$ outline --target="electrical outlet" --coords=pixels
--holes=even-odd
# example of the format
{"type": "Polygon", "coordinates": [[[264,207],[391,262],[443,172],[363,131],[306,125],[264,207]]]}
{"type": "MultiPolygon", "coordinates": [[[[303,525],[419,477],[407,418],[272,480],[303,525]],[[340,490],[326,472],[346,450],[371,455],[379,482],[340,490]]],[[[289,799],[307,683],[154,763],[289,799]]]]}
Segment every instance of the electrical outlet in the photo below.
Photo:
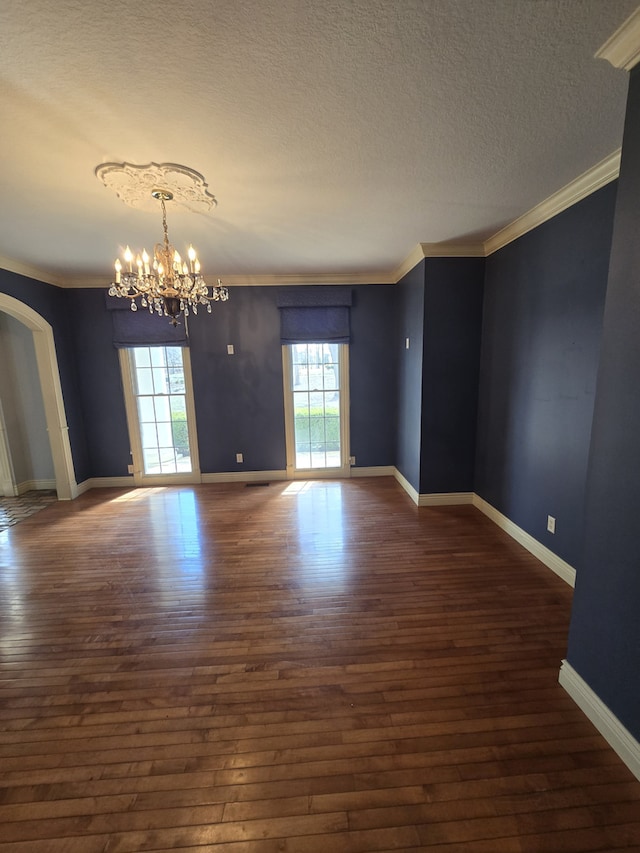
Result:
{"type": "Polygon", "coordinates": [[[236,456],[236,462],[239,463],[243,463],[243,454],[241,453],[237,453],[236,456]]]}
{"type": "Polygon", "coordinates": [[[229,355],[233,355],[234,353],[234,345],[232,344],[228,344],[227,347],[227,352],[229,355]]]}
{"type": "Polygon", "coordinates": [[[553,534],[555,533],[555,524],[556,520],[554,516],[548,515],[547,524],[547,531],[553,534]]]}
{"type": "Polygon", "coordinates": [[[356,457],[354,456],[350,456],[349,459],[349,464],[353,466],[356,464],[356,457]]]}
{"type": "Polygon", "coordinates": [[[126,467],[128,467],[128,472],[129,474],[133,474],[134,472],[134,465],[132,464],[130,464],[126,467]]]}

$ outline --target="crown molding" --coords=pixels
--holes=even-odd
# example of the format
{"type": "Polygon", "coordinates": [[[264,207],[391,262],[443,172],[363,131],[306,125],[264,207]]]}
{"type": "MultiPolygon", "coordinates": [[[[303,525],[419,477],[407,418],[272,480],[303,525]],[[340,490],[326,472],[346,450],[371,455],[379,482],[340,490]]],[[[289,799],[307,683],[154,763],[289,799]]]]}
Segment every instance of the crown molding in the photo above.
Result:
{"type": "Polygon", "coordinates": [[[443,243],[419,243],[398,267],[393,275],[394,284],[399,281],[419,263],[426,258],[467,257],[485,257],[485,248],[483,242],[471,243],[443,243]]]}
{"type": "Polygon", "coordinates": [[[65,287],[65,280],[61,277],[54,274],[28,264],[0,255],[0,269],[21,275],[41,282],[61,287],[65,287]]]}
{"type": "Polygon", "coordinates": [[[609,38],[596,53],[594,57],[609,61],[615,68],[624,69],[630,71],[640,60],[640,6],[627,19],[609,38]]]}
{"type": "MultiPolygon", "coordinates": [[[[255,275],[251,276],[233,275],[221,277],[222,283],[225,287],[246,286],[269,286],[334,285],[395,284],[396,280],[392,274],[379,273],[338,275],[334,274],[306,275],[255,275]]],[[[110,278],[103,276],[72,276],[56,282],[62,288],[101,288],[108,289],[110,284],[110,278]]]]}
{"type": "Polygon", "coordinates": [[[369,273],[327,274],[305,275],[236,275],[222,276],[222,283],[226,286],[275,286],[318,285],[352,285],[375,284],[393,284],[397,281],[391,273],[372,272],[369,273]]]}
{"type": "Polygon", "coordinates": [[[520,217],[492,236],[484,243],[485,255],[489,255],[557,215],[617,178],[620,168],[621,150],[619,149],[520,217]]]}
{"type": "Polygon", "coordinates": [[[485,251],[484,245],[481,241],[476,243],[424,243],[420,244],[425,258],[485,257],[485,251]]]}

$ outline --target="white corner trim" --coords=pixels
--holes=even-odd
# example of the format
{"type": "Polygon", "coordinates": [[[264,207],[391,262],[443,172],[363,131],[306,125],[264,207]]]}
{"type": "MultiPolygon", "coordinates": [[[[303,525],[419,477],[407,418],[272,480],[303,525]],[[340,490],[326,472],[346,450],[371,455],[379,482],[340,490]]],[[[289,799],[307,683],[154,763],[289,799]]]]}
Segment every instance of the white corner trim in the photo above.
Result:
{"type": "Polygon", "coordinates": [[[396,269],[392,276],[395,284],[399,282],[399,281],[425,258],[423,247],[425,244],[419,243],[400,264],[396,269]]]}
{"type": "Polygon", "coordinates": [[[419,495],[418,506],[443,506],[472,505],[474,496],[472,492],[457,492],[455,493],[427,493],[419,495]]]}
{"type": "Polygon", "coordinates": [[[201,475],[201,480],[202,484],[245,482],[264,482],[274,480],[287,480],[287,475],[286,470],[272,470],[270,471],[242,471],[232,472],[210,473],[201,475]]]}
{"type": "Polygon", "coordinates": [[[608,61],[616,68],[623,68],[629,72],[640,60],[640,8],[637,8],[627,19],[609,38],[595,54],[595,58],[600,58],[608,61]]]}
{"type": "Polygon", "coordinates": [[[397,468],[394,468],[394,477],[411,498],[416,505],[419,505],[419,494],[415,488],[411,484],[397,468]]]}
{"type": "Polygon", "coordinates": [[[397,468],[393,468],[392,471],[395,478],[417,506],[449,506],[469,504],[473,503],[475,497],[473,493],[469,492],[419,494],[418,492],[397,468]]]}
{"type": "Polygon", "coordinates": [[[563,660],[561,666],[559,674],[559,683],[590,720],[638,780],[640,780],[640,744],[571,665],[567,660],[563,660]]]}
{"type": "Polygon", "coordinates": [[[621,150],[619,149],[610,155],[561,189],[495,234],[484,243],[486,257],[527,233],[593,193],[618,177],[620,168],[621,150]]]}
{"type": "Polygon", "coordinates": [[[477,508],[527,550],[568,584],[573,587],[575,583],[576,570],[550,550],[476,494],[473,495],[473,505],[477,508]]]}
{"type": "Polygon", "coordinates": [[[351,478],[367,477],[394,476],[396,470],[394,466],[372,466],[368,467],[364,466],[360,467],[354,466],[351,469],[351,478]]]}
{"type": "Polygon", "coordinates": [[[392,277],[393,283],[397,283],[409,272],[423,260],[427,258],[486,257],[485,247],[483,243],[463,243],[443,242],[441,243],[419,243],[396,269],[392,277]]]}

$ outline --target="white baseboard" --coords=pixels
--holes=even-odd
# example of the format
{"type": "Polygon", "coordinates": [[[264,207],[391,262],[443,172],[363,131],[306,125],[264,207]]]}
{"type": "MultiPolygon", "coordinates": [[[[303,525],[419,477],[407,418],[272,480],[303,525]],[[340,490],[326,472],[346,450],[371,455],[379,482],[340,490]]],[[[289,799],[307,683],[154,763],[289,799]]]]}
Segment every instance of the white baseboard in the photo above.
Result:
{"type": "Polygon", "coordinates": [[[640,779],[640,744],[602,701],[587,683],[567,661],[563,659],[559,674],[559,682],[566,691],[594,725],[639,781],[640,779]]]}
{"type": "MultiPolygon", "coordinates": [[[[287,470],[270,470],[268,471],[251,471],[225,472],[202,474],[199,481],[205,484],[215,484],[239,482],[253,482],[282,481],[287,479],[287,470]]],[[[79,495],[93,488],[135,488],[133,476],[124,476],[120,477],[104,477],[90,478],[77,485],[77,494],[79,495]]],[[[351,477],[367,477],[392,476],[396,469],[392,466],[372,466],[372,467],[351,468],[351,477]]],[[[40,486],[40,488],[55,488],[55,480],[51,486],[40,486]]],[[[177,483],[168,480],[157,485],[177,483]]],[[[144,487],[154,484],[145,483],[144,487]]]]}
{"type": "Polygon", "coordinates": [[[394,466],[381,466],[359,467],[353,466],[351,469],[351,477],[369,477],[394,476],[396,470],[394,466]]]}
{"type": "Polygon", "coordinates": [[[133,476],[123,476],[121,477],[102,477],[90,478],[82,482],[77,485],[77,496],[95,488],[134,488],[133,476]]]}
{"type": "Polygon", "coordinates": [[[575,585],[576,570],[550,550],[476,494],[473,495],[473,504],[496,524],[572,587],[575,585]]]}
{"type": "Polygon", "coordinates": [[[287,480],[287,475],[286,470],[273,470],[269,471],[245,471],[202,474],[201,478],[202,484],[221,483],[244,482],[263,482],[275,480],[287,480]]]}
{"type": "Polygon", "coordinates": [[[17,495],[21,495],[29,491],[36,490],[56,490],[56,480],[55,479],[48,479],[30,480],[19,483],[16,486],[17,495]]]}
{"type": "Polygon", "coordinates": [[[474,494],[471,492],[458,492],[454,493],[427,493],[419,495],[418,506],[449,506],[471,504],[473,503],[474,494]]]}

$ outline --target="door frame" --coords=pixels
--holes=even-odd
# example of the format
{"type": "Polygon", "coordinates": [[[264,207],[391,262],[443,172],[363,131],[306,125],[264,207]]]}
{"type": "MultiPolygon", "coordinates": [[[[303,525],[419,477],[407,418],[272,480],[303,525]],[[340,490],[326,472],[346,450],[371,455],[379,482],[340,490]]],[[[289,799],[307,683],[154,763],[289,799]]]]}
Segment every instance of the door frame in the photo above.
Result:
{"type": "Polygon", "coordinates": [[[185,399],[189,437],[189,444],[192,467],[191,473],[180,472],[173,474],[148,475],[144,473],[142,445],[136,398],[134,390],[133,374],[134,366],[129,349],[122,348],[118,350],[123,383],[124,397],[131,452],[134,486],[175,485],[197,484],[202,482],[199,460],[197,430],[189,347],[179,347],[182,351],[185,386],[185,399]]]}
{"type": "MultiPolygon", "coordinates": [[[[350,408],[349,385],[349,345],[341,342],[339,354],[340,428],[341,466],[333,468],[309,469],[295,469],[295,458],[294,411],[291,385],[293,375],[290,344],[282,344],[286,455],[286,469],[287,479],[342,479],[351,477],[350,452],[350,431],[349,416],[350,408]]],[[[307,343],[333,343],[329,341],[310,341],[307,343]]]]}
{"type": "Polygon", "coordinates": [[[40,386],[42,396],[55,476],[57,496],[59,500],[68,500],[76,498],[80,492],[76,481],[61,383],[55,344],[52,326],[39,314],[26,304],[4,293],[0,293],[0,311],[9,314],[32,331],[40,386]]]}

